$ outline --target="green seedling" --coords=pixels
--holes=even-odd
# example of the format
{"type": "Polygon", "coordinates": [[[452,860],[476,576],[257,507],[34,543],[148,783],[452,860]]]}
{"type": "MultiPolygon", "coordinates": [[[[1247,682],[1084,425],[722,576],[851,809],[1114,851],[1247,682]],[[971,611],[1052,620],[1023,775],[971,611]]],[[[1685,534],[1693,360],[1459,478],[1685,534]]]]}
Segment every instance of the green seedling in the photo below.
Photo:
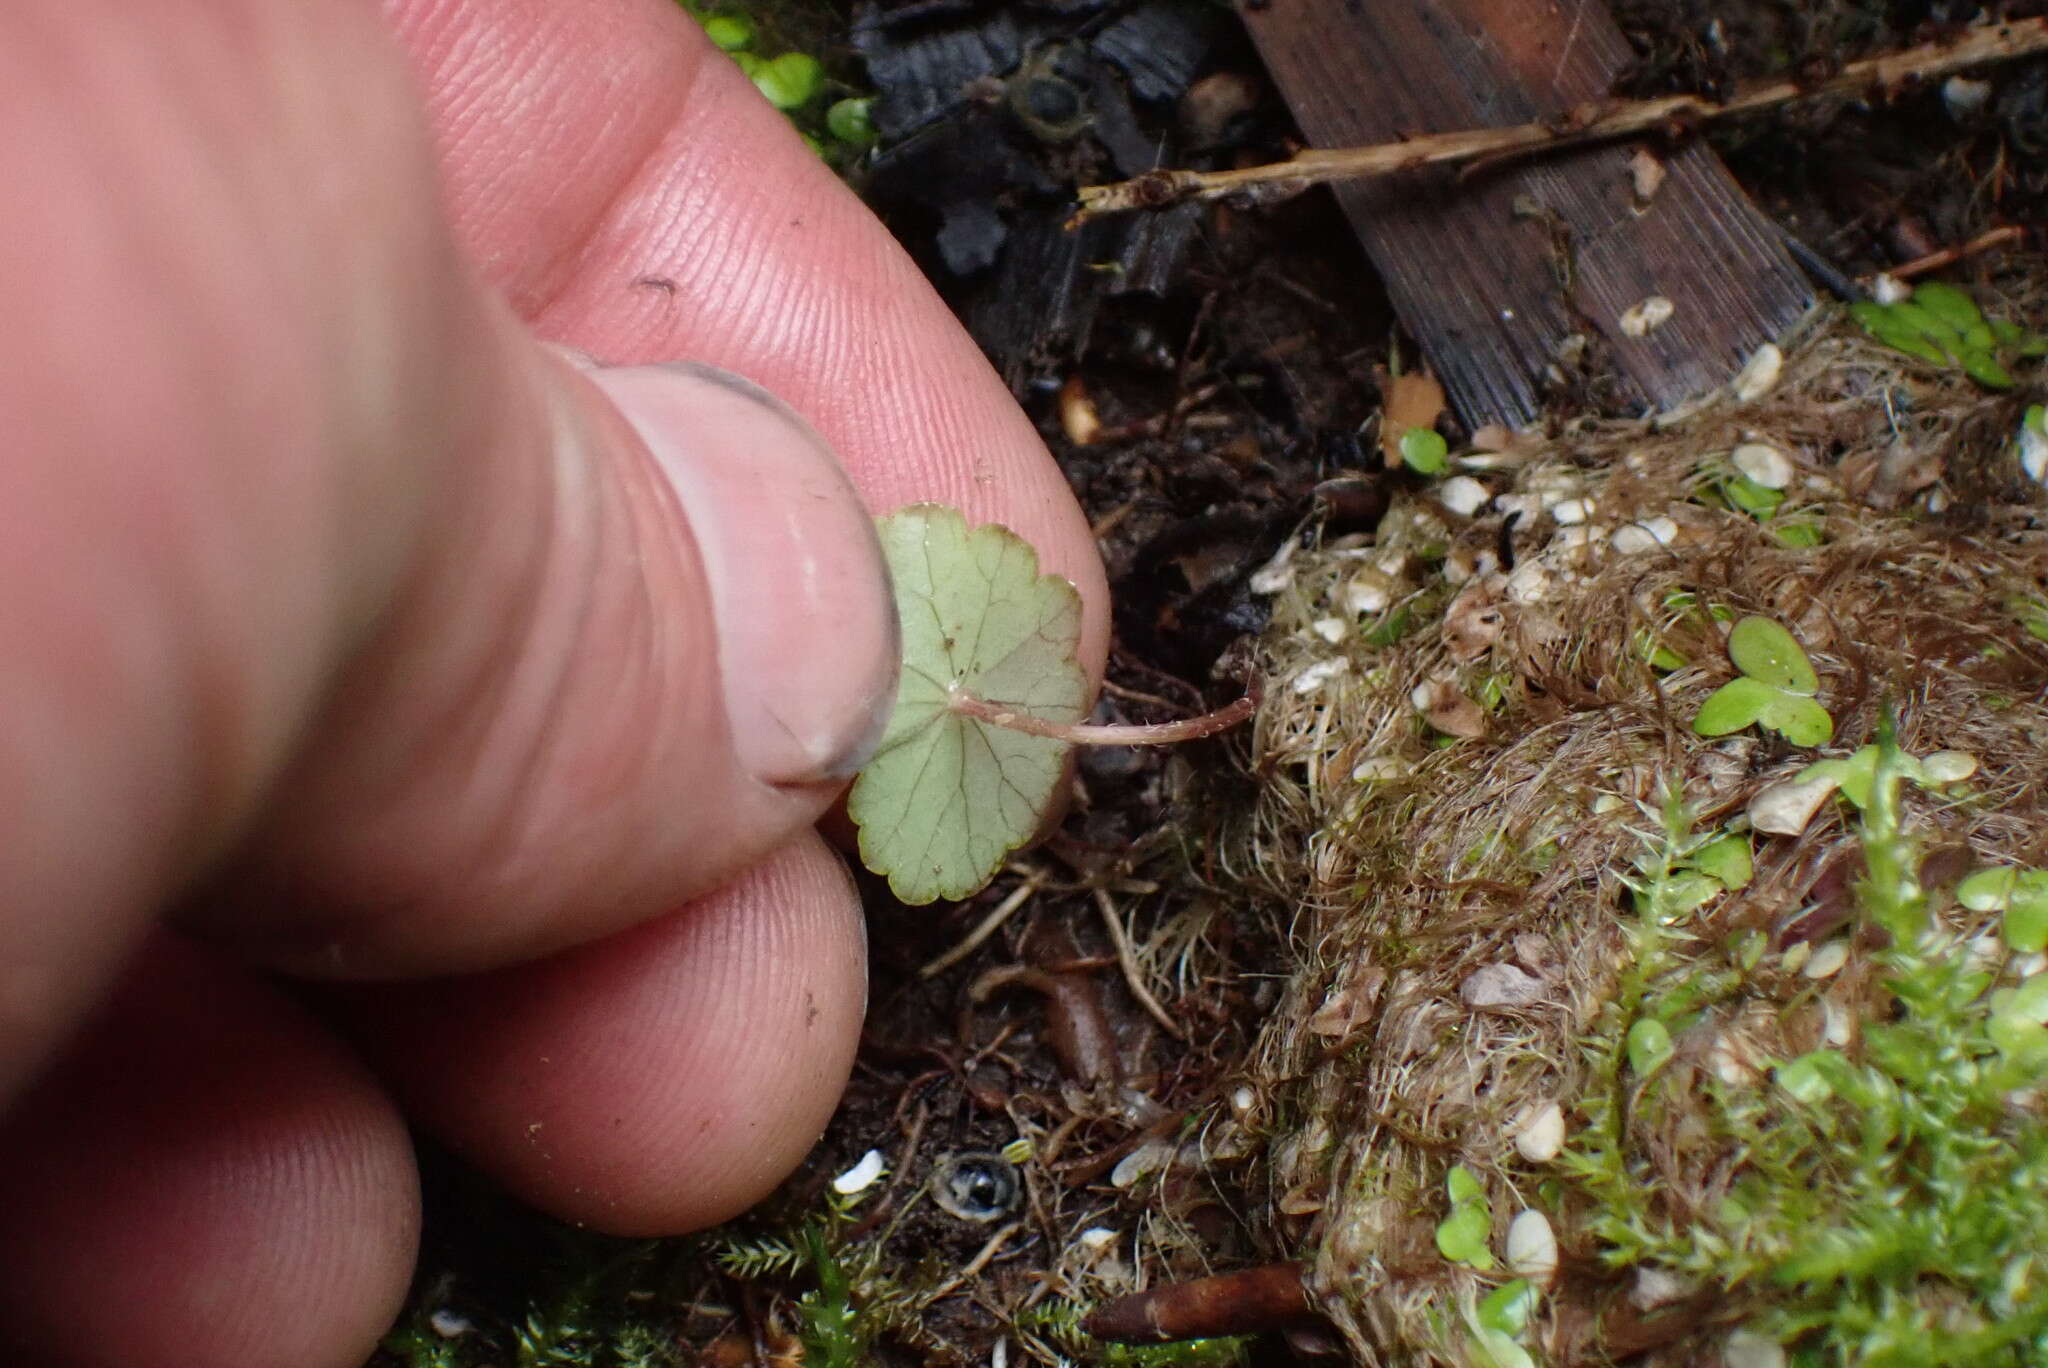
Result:
{"type": "Polygon", "coordinates": [[[2008,389],[2014,384],[2008,365],[2015,359],[2048,356],[2048,338],[2003,320],[1987,320],[1973,299],[1964,291],[1941,282],[1927,282],[1914,289],[1909,297],[1887,305],[1863,300],[1849,306],[1851,314],[1874,338],[1898,351],[1943,367],[1959,367],[1987,388],[2008,389]]]}
{"type": "Polygon", "coordinates": [[[827,111],[826,127],[832,136],[849,147],[865,149],[874,143],[877,135],[872,118],[873,97],[849,97],[834,102],[827,111]]]}
{"type": "Polygon", "coordinates": [[[1445,1180],[1451,1211],[1435,1230],[1436,1246],[1446,1259],[1483,1271],[1493,1267],[1494,1260],[1489,1248],[1492,1221],[1489,1204],[1483,1188],[1476,1177],[1462,1165],[1452,1167],[1445,1180]]]}
{"type": "Polygon", "coordinates": [[[755,86],[772,105],[785,112],[797,111],[807,105],[823,90],[824,76],[820,63],[808,54],[793,52],[755,62],[748,73],[755,86]]]}
{"type": "Polygon", "coordinates": [[[1027,843],[1048,819],[1073,745],[1162,745],[1207,736],[1248,718],[1256,702],[1250,697],[1203,717],[1150,726],[1082,726],[1091,690],[1078,658],[1082,603],[1069,581],[1041,573],[1034,548],[1010,530],[993,524],[970,528],[957,509],[920,503],[879,519],[877,528],[893,582],[902,633],[901,677],[894,711],[875,756],[860,773],[847,799],[863,860],[907,904],[966,898],[987,884],[1010,853],[1027,843]]]}
{"type": "Polygon", "coordinates": [[[1494,1290],[1473,1304],[1468,1302],[1461,1311],[1472,1340],[1472,1361],[1487,1368],[1535,1368],[1535,1360],[1519,1341],[1526,1330],[1537,1306],[1540,1294],[1527,1279],[1516,1279],[1494,1290]]]}
{"type": "Polygon", "coordinates": [[[2048,947],[2048,871],[1996,867],[1978,871],[1965,878],[1956,889],[1957,900],[1964,906],[1975,911],[2002,910],[2002,928],[2005,941],[2015,953],[2034,954],[2048,947]]]}
{"type": "Polygon", "coordinates": [[[721,12],[703,16],[700,21],[707,35],[716,47],[728,53],[738,52],[749,48],[755,40],[756,30],[752,20],[744,14],[721,12]]]}
{"type": "Polygon", "coordinates": [[[1823,745],[1833,734],[1832,718],[1813,698],[1818,689],[1818,679],[1802,648],[1784,627],[1766,618],[1753,616],[1740,619],[1731,630],[1728,642],[1729,653],[1740,674],[1705,700],[1693,723],[1695,732],[1704,736],[1722,736],[1756,724],[1778,733],[1797,746],[1823,745]]]}
{"type": "Polygon", "coordinates": [[[1432,428],[1410,427],[1401,434],[1398,445],[1404,463],[1415,472],[1432,477],[1444,474],[1449,470],[1448,445],[1442,435],[1432,428]]]}

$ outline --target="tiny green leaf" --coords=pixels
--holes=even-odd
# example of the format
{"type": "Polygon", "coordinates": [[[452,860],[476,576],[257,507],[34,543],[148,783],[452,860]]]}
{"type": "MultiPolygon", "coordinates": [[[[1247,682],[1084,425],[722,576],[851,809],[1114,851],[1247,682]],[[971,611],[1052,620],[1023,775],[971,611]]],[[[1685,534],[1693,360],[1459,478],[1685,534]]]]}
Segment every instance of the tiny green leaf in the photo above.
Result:
{"type": "Polygon", "coordinates": [[[1450,1215],[1436,1228],[1436,1244],[1446,1259],[1481,1269],[1491,1268],[1493,1261],[1487,1243],[1491,1225],[1490,1216],[1485,1204],[1469,1202],[1455,1205],[1450,1215]]]}
{"type": "Polygon", "coordinates": [[[2003,917],[2003,933],[2008,945],[2017,953],[2032,954],[2048,948],[2048,872],[2030,870],[2020,874],[2003,917]]]}
{"type": "Polygon", "coordinates": [[[1456,1165],[1448,1173],[1446,1179],[1446,1191],[1454,1205],[1475,1201],[1484,1201],[1485,1195],[1484,1189],[1476,1177],[1464,1166],[1456,1165]]]}
{"type": "Polygon", "coordinates": [[[866,147],[875,142],[876,130],[872,120],[873,99],[869,97],[855,97],[838,100],[829,107],[826,117],[826,127],[833,137],[851,146],[866,147]]]}
{"type": "Polygon", "coordinates": [[[1757,680],[1742,675],[1718,689],[1703,702],[1693,724],[1694,731],[1701,736],[1722,736],[1740,730],[1757,722],[1766,708],[1781,692],[1757,680]]]}
{"type": "Polygon", "coordinates": [[[1809,747],[1822,745],[1832,738],[1832,718],[1813,698],[1782,691],[1774,691],[1774,695],[1759,715],[1759,724],[1782,735],[1795,746],[1809,747]]]}
{"type": "Polygon", "coordinates": [[[817,95],[823,85],[823,70],[818,60],[805,53],[792,52],[760,63],[749,73],[756,87],[777,109],[785,111],[799,109],[817,95]]]}
{"type": "Polygon", "coordinates": [[[1442,435],[1432,428],[1412,427],[1401,433],[1399,447],[1404,463],[1417,473],[1433,476],[1445,473],[1448,469],[1448,446],[1442,435]]]}
{"type": "Polygon", "coordinates": [[[1808,549],[1820,546],[1825,538],[1819,522],[1803,517],[1773,521],[1768,529],[1775,540],[1781,545],[1791,549],[1808,549]]]}
{"type": "Polygon", "coordinates": [[[1640,1077],[1647,1077],[1668,1062],[1674,1051],[1668,1029],[1662,1023],[1650,1018],[1636,1020],[1629,1030],[1626,1043],[1627,1056],[1632,1069],[1640,1077]]]}
{"type": "Polygon", "coordinates": [[[907,904],[965,898],[987,883],[1008,855],[1035,835],[1061,782],[1068,742],[1009,730],[954,710],[955,690],[1028,716],[1069,724],[1079,719],[1087,707],[1088,683],[1075,657],[1080,625],[1079,595],[1066,580],[1041,574],[1033,548],[1009,530],[992,524],[970,529],[958,510],[923,503],[880,519],[877,527],[894,583],[903,637],[903,666],[897,701],[881,745],[848,794],[848,814],[860,827],[860,855],[907,904]]]}
{"type": "Polygon", "coordinates": [[[1829,1100],[1834,1091],[1826,1076],[1824,1065],[1825,1051],[1801,1056],[1778,1067],[1775,1071],[1776,1083],[1796,1100],[1807,1105],[1815,1105],[1829,1100]]]}
{"type": "Polygon", "coordinates": [[[1753,859],[1747,838],[1731,833],[1708,843],[1694,853],[1690,862],[1695,869],[1730,889],[1741,888],[1749,883],[1753,875],[1753,859]]]}
{"type": "Polygon", "coordinates": [[[750,18],[743,14],[731,13],[716,13],[704,17],[701,25],[715,46],[729,53],[748,48],[755,36],[755,28],[750,18]]]}
{"type": "Polygon", "coordinates": [[[1485,1328],[1512,1337],[1519,1336],[1527,1326],[1538,1302],[1538,1292],[1528,1279],[1518,1278],[1495,1289],[1480,1301],[1477,1308],[1477,1322],[1485,1328]]]}
{"type": "Polygon", "coordinates": [[[1729,503],[1735,508],[1759,518],[1768,518],[1787,497],[1782,490],[1769,488],[1744,475],[1738,475],[1723,482],[1721,488],[1729,503]]]}
{"type": "Polygon", "coordinates": [[[1990,342],[1992,333],[1976,303],[1969,294],[1955,286],[1938,281],[1924,283],[1915,288],[1910,298],[1912,303],[1938,319],[1964,338],[1982,345],[1990,342]]]}
{"type": "Polygon", "coordinates": [[[1730,657],[1743,674],[1791,693],[1810,696],[1818,691],[1818,678],[1803,649],[1785,628],[1773,620],[1758,616],[1747,616],[1738,621],[1730,631],[1728,646],[1730,657]]]}
{"type": "Polygon", "coordinates": [[[1956,887],[1956,899],[1963,907],[1976,912],[2008,907],[2016,883],[2018,871],[2010,867],[1995,867],[1976,871],[1965,878],[1956,887]]]}

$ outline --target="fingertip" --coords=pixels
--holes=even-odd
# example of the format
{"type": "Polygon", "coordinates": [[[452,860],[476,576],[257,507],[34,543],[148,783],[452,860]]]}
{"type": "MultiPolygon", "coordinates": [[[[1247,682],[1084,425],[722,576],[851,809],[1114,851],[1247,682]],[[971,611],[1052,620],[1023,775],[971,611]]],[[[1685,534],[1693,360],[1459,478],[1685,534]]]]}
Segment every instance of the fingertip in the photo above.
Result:
{"type": "Polygon", "coordinates": [[[0,1325],[16,1362],[106,1368],[354,1368],[367,1357],[403,1302],[412,1267],[419,1220],[417,1182],[405,1125],[356,1060],[298,1009],[262,984],[165,938],[144,954],[109,1006],[0,1124],[0,1325]]]}
{"type": "Polygon", "coordinates": [[[865,1004],[865,940],[857,896],[842,863],[809,833],[740,879],[669,916],[552,959],[468,979],[346,990],[345,1006],[367,1051],[423,1126],[527,1201],[566,1219],[622,1235],[673,1234],[717,1224],[765,1197],[821,1136],[849,1074],[865,1004]]]}

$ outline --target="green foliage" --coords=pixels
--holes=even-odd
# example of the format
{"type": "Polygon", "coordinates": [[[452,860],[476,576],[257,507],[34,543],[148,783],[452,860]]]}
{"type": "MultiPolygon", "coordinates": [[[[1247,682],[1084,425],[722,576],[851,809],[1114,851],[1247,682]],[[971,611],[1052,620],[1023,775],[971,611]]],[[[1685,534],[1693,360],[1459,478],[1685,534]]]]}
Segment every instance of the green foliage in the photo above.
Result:
{"type": "Polygon", "coordinates": [[[1967,293],[1941,281],[1920,284],[1907,298],[1887,305],[1863,300],[1849,306],[1851,314],[1874,337],[1893,349],[1943,367],[1959,367],[1987,388],[2008,389],[2014,384],[2009,366],[2014,360],[2048,355],[2048,338],[2003,320],[1987,320],[1967,293]]]}
{"type": "MultiPolygon", "coordinates": [[[[1679,1031],[1705,1002],[1738,1000],[1763,948],[1739,937],[1717,955],[1673,954],[1660,913],[1680,900],[1666,890],[1698,852],[1682,805],[1671,803],[1641,862],[1633,961],[1591,1043],[1596,1082],[1581,1110],[1585,1123],[1559,1161],[1567,1205],[1587,1207],[1584,1225],[1611,1265],[1652,1267],[1721,1290],[1754,1332],[1785,1345],[1799,1364],[1885,1368],[2033,1368],[2048,1357],[2048,1139],[2036,1093],[2048,1068],[2048,972],[2003,980],[1936,923],[1916,874],[1920,862],[1901,820],[1900,793],[1915,771],[1885,726],[1873,751],[1861,812],[1866,878],[1857,891],[1863,914],[1889,934],[1887,947],[1874,952],[1890,1009],[1864,1013],[1857,1047],[1823,1047],[1775,1064],[1768,1083],[1708,1085],[1703,1095],[1641,1065],[1644,1022],[1679,1031]],[[1631,1127],[1683,1107],[1693,1142],[1739,1158],[1725,1200],[1704,1212],[1661,1200],[1653,1162],[1631,1127]]],[[[1988,870],[1966,882],[1964,904],[2004,910],[2007,945],[2031,944],[2048,881],[2027,878],[2033,871],[1988,870]]]]}
{"type": "Polygon", "coordinates": [[[1452,1167],[1446,1178],[1446,1188],[1450,1203],[1449,1215],[1436,1227],[1435,1237],[1438,1248],[1445,1258],[1483,1271],[1493,1267],[1494,1260],[1489,1248],[1492,1221],[1489,1204],[1482,1186],[1473,1174],[1461,1165],[1452,1167]]]}
{"type": "Polygon", "coordinates": [[[1091,1308],[1071,1299],[1055,1297],[1019,1312],[1014,1321],[1015,1331],[1038,1350],[1038,1361],[1061,1362],[1093,1368],[1241,1368],[1247,1361],[1251,1341],[1249,1337],[1206,1338],[1151,1345],[1111,1343],[1093,1338],[1082,1329],[1082,1321],[1091,1308]]]}
{"type": "Polygon", "coordinates": [[[1708,697],[1694,720],[1694,731],[1703,736],[1721,736],[1755,724],[1778,733],[1797,746],[1823,745],[1832,735],[1832,719],[1812,696],[1818,690],[1818,679],[1802,648],[1782,626],[1766,618],[1753,616],[1740,619],[1730,632],[1728,645],[1731,658],[1742,673],[1708,697]]]}
{"type": "Polygon", "coordinates": [[[1403,461],[1410,469],[1427,476],[1443,475],[1449,469],[1448,446],[1443,436],[1432,428],[1410,427],[1401,434],[1398,444],[1403,461]]]}
{"type": "Polygon", "coordinates": [[[761,3],[711,8],[692,0],[681,0],[682,7],[699,22],[714,45],[729,54],[769,103],[787,115],[813,148],[842,170],[856,162],[875,142],[870,96],[832,78],[817,55],[799,50],[775,51],[773,7],[761,3]]]}
{"type": "Polygon", "coordinates": [[[867,867],[887,876],[897,897],[911,904],[966,897],[987,883],[1008,855],[1037,833],[1062,779],[1069,742],[1022,733],[957,711],[953,700],[962,693],[1014,713],[1053,722],[1075,723],[1085,711],[1089,685],[1077,659],[1081,601],[1070,582],[1040,573],[1034,549],[1005,528],[990,524],[970,529],[958,510],[922,503],[882,518],[878,525],[902,621],[903,670],[894,712],[876,755],[862,771],[848,798],[848,814],[860,827],[860,852],[867,867]]]}

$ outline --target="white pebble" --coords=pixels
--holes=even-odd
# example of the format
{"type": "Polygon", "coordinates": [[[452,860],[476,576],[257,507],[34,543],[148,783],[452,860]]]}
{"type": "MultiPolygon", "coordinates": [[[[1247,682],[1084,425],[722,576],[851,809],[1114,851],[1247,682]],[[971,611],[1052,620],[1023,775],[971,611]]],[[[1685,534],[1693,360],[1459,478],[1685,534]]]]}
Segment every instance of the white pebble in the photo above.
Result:
{"type": "Polygon", "coordinates": [[[1750,800],[1747,810],[1753,828],[1766,833],[1793,836],[1800,834],[1838,786],[1833,778],[1819,778],[1805,782],[1785,781],[1764,788],[1750,800]]]}
{"type": "Polygon", "coordinates": [[[1099,1251],[1113,1244],[1118,1239],[1118,1232],[1111,1228],[1096,1226],[1084,1230],[1076,1237],[1077,1243],[1083,1248],[1090,1251],[1099,1251]]]}
{"type": "Polygon", "coordinates": [[[830,1183],[834,1191],[842,1195],[851,1195],[861,1192],[873,1184],[884,1172],[884,1157],[878,1149],[869,1149],[852,1167],[835,1177],[830,1183]]]}
{"type": "Polygon", "coordinates": [[[1783,354],[1774,343],[1765,343],[1756,350],[1731,382],[1731,391],[1738,402],[1751,402],[1763,396],[1776,386],[1782,370],[1783,354]]]}
{"type": "Polygon", "coordinates": [[[2032,424],[2023,422],[2020,429],[2018,444],[2020,461],[2027,475],[2038,483],[2048,483],[2048,438],[2034,428],[2032,424]]]}
{"type": "Polygon", "coordinates": [[[1535,561],[1524,561],[1508,578],[1504,587],[1506,596],[1513,602],[1526,605],[1540,602],[1551,595],[1556,577],[1548,568],[1535,561]]]}
{"type": "Polygon", "coordinates": [[[1401,778],[1407,774],[1408,766],[1395,756],[1372,756],[1359,761],[1351,771],[1351,778],[1357,782],[1381,782],[1401,778]]]}
{"type": "Polygon", "coordinates": [[[1519,514],[1522,525],[1527,526],[1544,510],[1545,504],[1540,496],[1526,493],[1502,493],[1493,499],[1493,509],[1504,515],[1519,514]]]}
{"type": "Polygon", "coordinates": [[[1721,1356],[1723,1368],[1783,1368],[1787,1361],[1785,1351],[1776,1341],[1746,1329],[1738,1329],[1730,1334],[1724,1343],[1721,1356]]]}
{"type": "Polygon", "coordinates": [[[1557,523],[1568,526],[1585,522],[1595,510],[1597,504],[1592,500],[1583,498],[1563,499],[1550,509],[1551,514],[1557,523]]]}
{"type": "Polygon", "coordinates": [[[1393,586],[1388,576],[1377,570],[1367,568],[1359,571],[1347,583],[1343,592],[1343,607],[1355,617],[1375,615],[1381,612],[1392,602],[1393,586]]]}
{"type": "Polygon", "coordinates": [[[1558,1245],[1550,1222],[1541,1211],[1525,1209],[1518,1212],[1510,1223],[1505,1242],[1506,1261],[1513,1272],[1540,1286],[1548,1286],[1556,1274],[1559,1262],[1558,1245]]]}
{"type": "Polygon", "coordinates": [[[1348,633],[1349,625],[1342,619],[1335,617],[1326,617],[1315,620],[1311,625],[1311,631],[1327,643],[1334,645],[1342,642],[1348,633]]]}
{"type": "Polygon", "coordinates": [[[1686,1298],[1694,1288],[1691,1282],[1678,1274],[1654,1267],[1644,1266],[1638,1268],[1628,1299],[1640,1310],[1647,1311],[1686,1298]]]}
{"type": "Polygon", "coordinates": [[[1565,1136],[1565,1123],[1561,1108],[1557,1102],[1549,1101],[1536,1108],[1518,1128],[1513,1143],[1518,1153],[1531,1163],[1547,1163],[1561,1152],[1565,1136]]]}
{"type": "Polygon", "coordinates": [[[1796,472],[1792,462],[1784,453],[1768,443],[1753,442],[1737,445],[1731,454],[1731,461],[1741,473],[1756,484],[1772,490],[1783,490],[1791,484],[1796,472]]]}
{"type": "Polygon", "coordinates": [[[433,1312],[429,1318],[429,1326],[437,1336],[443,1339],[454,1339],[473,1332],[476,1327],[470,1319],[450,1309],[442,1308],[433,1312]]]}
{"type": "Polygon", "coordinates": [[[1908,284],[1887,273],[1881,273],[1872,280],[1871,289],[1873,300],[1880,305],[1888,306],[1910,298],[1913,288],[1908,284]]]}
{"type": "Polygon", "coordinates": [[[1847,1049],[1855,1039],[1855,1018],[1846,1006],[1831,997],[1823,997],[1821,1001],[1823,1018],[1823,1041],[1836,1049],[1847,1049]]]}
{"type": "Polygon", "coordinates": [[[1263,595],[1276,595],[1293,583],[1294,573],[1292,562],[1296,548],[1296,542],[1291,538],[1281,544],[1268,562],[1250,576],[1248,586],[1252,593],[1263,595]]]}
{"type": "Polygon", "coordinates": [[[1812,980],[1821,980],[1832,976],[1841,970],[1848,958],[1849,948],[1846,939],[1836,938],[1821,945],[1813,951],[1799,972],[1806,978],[1812,980]]]}
{"type": "Polygon", "coordinates": [[[1617,552],[1624,554],[1638,554],[1671,544],[1678,536],[1678,525],[1672,518],[1660,516],[1617,527],[1610,536],[1610,543],[1617,552]]]}
{"type": "Polygon", "coordinates": [[[1452,512],[1463,517],[1471,517],[1484,507],[1491,496],[1486,486],[1469,475],[1458,475],[1444,481],[1437,490],[1439,500],[1452,512]]]}
{"type": "Polygon", "coordinates": [[[1624,335],[1633,338],[1641,338],[1664,323],[1675,313],[1675,306],[1669,298],[1659,295],[1651,295],[1632,306],[1620,316],[1619,326],[1624,335]]]}
{"type": "Polygon", "coordinates": [[[1316,662],[1306,667],[1296,675],[1291,685],[1292,690],[1299,696],[1315,692],[1332,680],[1348,672],[1351,664],[1347,658],[1337,657],[1316,662]]]}
{"type": "Polygon", "coordinates": [[[1944,105],[1951,116],[1959,122],[1966,121],[1982,109],[1992,94],[1992,84],[1987,80],[1958,75],[1951,77],[1943,84],[1941,92],[1944,105]]]}

